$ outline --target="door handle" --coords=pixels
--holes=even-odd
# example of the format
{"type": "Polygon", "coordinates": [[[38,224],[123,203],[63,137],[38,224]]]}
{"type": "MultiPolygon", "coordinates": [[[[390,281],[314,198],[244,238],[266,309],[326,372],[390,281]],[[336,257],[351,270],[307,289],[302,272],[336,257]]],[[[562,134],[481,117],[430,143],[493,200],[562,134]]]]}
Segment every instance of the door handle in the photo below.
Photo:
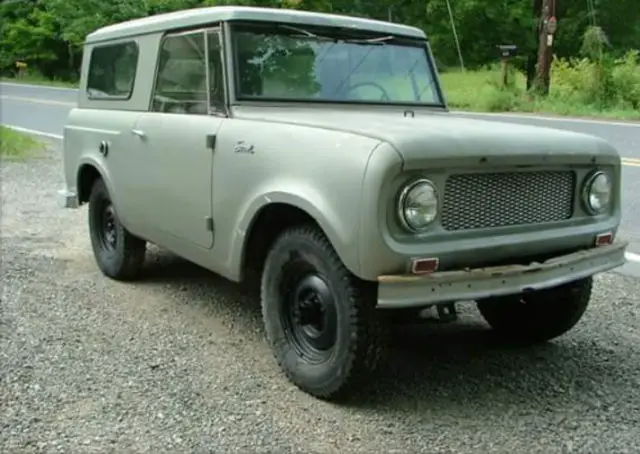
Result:
{"type": "Polygon", "coordinates": [[[130,131],[135,135],[141,138],[145,138],[146,136],[146,135],[143,130],[133,129],[130,131]]]}

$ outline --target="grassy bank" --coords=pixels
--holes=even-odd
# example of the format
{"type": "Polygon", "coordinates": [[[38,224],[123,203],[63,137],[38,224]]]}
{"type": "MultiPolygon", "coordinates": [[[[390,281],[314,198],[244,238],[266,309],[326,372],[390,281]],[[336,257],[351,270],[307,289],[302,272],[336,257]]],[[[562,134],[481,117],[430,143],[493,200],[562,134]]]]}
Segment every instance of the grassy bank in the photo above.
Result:
{"type": "Polygon", "coordinates": [[[527,92],[525,74],[514,70],[510,70],[508,86],[502,87],[500,71],[495,67],[479,71],[453,72],[445,72],[441,74],[442,84],[451,108],[483,112],[523,112],[630,120],[640,120],[640,53],[633,51],[621,59],[596,63],[587,59],[554,60],[551,74],[552,80],[549,96],[543,97],[527,92]]]}
{"type": "Polygon", "coordinates": [[[25,134],[6,127],[0,126],[0,158],[5,159],[21,159],[35,156],[45,148],[43,143],[39,141],[31,135],[25,134]]]}

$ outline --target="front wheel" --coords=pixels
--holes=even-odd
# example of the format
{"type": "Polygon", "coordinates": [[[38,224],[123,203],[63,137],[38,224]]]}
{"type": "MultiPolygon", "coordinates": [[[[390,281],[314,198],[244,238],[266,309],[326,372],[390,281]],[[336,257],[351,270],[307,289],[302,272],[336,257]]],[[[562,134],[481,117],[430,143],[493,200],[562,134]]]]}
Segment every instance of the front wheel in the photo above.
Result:
{"type": "Polygon", "coordinates": [[[262,309],[267,337],[279,365],[291,382],[304,391],[316,397],[328,400],[335,400],[346,396],[349,391],[369,380],[369,375],[379,363],[382,342],[381,327],[375,308],[375,295],[371,286],[360,281],[347,270],[323,233],[315,227],[297,227],[284,232],[275,242],[268,255],[262,277],[261,290],[262,309]]]}
{"type": "Polygon", "coordinates": [[[589,277],[553,288],[514,296],[493,298],[477,302],[477,306],[481,314],[497,334],[511,341],[528,344],[544,342],[560,336],[571,330],[581,319],[587,308],[591,298],[593,279],[589,277]]]}
{"type": "Polygon", "coordinates": [[[128,232],[120,222],[113,203],[103,180],[99,178],[94,184],[89,199],[89,228],[92,247],[95,259],[102,273],[115,280],[131,280],[137,277],[144,263],[146,248],[146,242],[128,232]]]}

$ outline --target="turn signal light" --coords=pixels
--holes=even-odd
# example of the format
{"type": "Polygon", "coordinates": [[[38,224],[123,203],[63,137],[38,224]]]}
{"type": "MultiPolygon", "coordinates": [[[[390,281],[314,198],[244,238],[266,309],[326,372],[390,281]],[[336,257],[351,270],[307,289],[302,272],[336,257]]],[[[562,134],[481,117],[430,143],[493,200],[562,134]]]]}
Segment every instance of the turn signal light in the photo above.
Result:
{"type": "Polygon", "coordinates": [[[438,268],[439,262],[439,258],[424,258],[420,259],[416,259],[412,260],[411,271],[414,274],[426,274],[435,272],[438,268]]]}
{"type": "Polygon", "coordinates": [[[613,241],[613,234],[610,232],[602,234],[596,236],[595,245],[596,247],[601,246],[610,245],[613,241]]]}

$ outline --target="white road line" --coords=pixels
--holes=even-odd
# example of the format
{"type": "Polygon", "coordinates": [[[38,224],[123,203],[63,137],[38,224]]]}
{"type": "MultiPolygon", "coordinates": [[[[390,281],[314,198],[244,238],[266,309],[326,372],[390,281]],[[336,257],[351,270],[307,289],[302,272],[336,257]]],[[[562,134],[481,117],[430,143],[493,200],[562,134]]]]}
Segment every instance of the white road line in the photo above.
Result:
{"type": "Polygon", "coordinates": [[[6,124],[2,124],[4,127],[28,134],[38,135],[55,139],[62,140],[63,136],[61,135],[49,133],[44,132],[26,128],[6,124]]]}
{"type": "Polygon", "coordinates": [[[551,122],[563,122],[576,123],[597,124],[601,125],[629,127],[636,128],[640,128],[640,122],[625,122],[577,118],[573,117],[553,117],[538,115],[531,115],[507,113],[495,113],[471,112],[467,111],[451,110],[451,113],[457,113],[471,116],[490,117],[517,118],[524,119],[541,120],[551,122]]]}
{"type": "Polygon", "coordinates": [[[72,107],[77,107],[77,103],[68,102],[43,98],[37,98],[17,97],[5,95],[0,94],[0,99],[4,99],[12,101],[33,103],[50,105],[54,105],[72,107]]]}
{"type": "Polygon", "coordinates": [[[63,91],[78,91],[74,88],[60,87],[48,85],[28,84],[24,83],[0,82],[0,86],[5,85],[13,87],[23,87],[30,88],[45,89],[63,91]]]}
{"type": "Polygon", "coordinates": [[[625,258],[629,261],[637,263],[640,263],[640,255],[634,253],[628,252],[625,253],[625,258]]]}

